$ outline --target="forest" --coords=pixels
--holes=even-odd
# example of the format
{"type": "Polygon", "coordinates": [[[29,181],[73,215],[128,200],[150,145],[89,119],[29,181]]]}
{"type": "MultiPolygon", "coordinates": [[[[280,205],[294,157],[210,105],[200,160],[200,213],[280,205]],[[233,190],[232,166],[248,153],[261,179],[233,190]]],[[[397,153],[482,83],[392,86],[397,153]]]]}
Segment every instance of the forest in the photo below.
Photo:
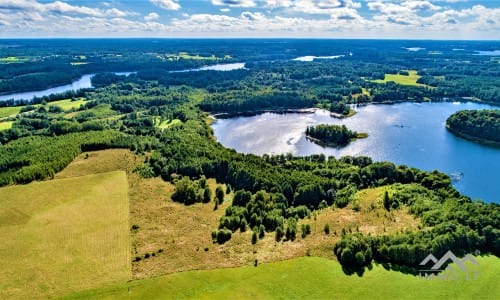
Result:
{"type": "Polygon", "coordinates": [[[446,125],[449,130],[459,136],[474,140],[475,139],[480,141],[500,144],[500,110],[463,110],[455,113],[446,120],[446,125]]]}
{"type": "MultiPolygon", "coordinates": [[[[499,72],[488,57],[473,56],[469,53],[456,54],[453,59],[470,59],[469,67],[447,59],[449,52],[437,61],[429,61],[427,54],[407,53],[400,49],[387,50],[379,44],[368,41],[356,41],[358,51],[367,51],[365,56],[354,54],[338,60],[315,61],[307,63],[288,60],[307,46],[298,41],[288,41],[296,50],[285,55],[275,44],[256,54],[257,42],[248,40],[238,41],[246,47],[213,46],[213,41],[200,41],[195,53],[209,57],[215,48],[224,61],[246,61],[246,69],[225,72],[205,71],[174,74],[168,72],[217,62],[185,59],[169,60],[164,52],[195,51],[183,41],[174,41],[159,55],[144,54],[166,45],[149,44],[134,50],[124,41],[116,40],[114,45],[125,45],[129,54],[125,57],[117,56],[118,51],[104,55],[106,45],[91,44],[73,48],[71,55],[52,56],[60,52],[53,49],[24,48],[26,56],[44,58],[17,67],[7,66],[0,71],[2,93],[34,88],[37,84],[18,87],[24,75],[38,72],[48,80],[40,84],[46,87],[68,80],[87,72],[102,72],[93,78],[94,88],[64,95],[54,95],[28,103],[21,101],[0,102],[4,106],[22,106],[20,114],[6,117],[12,124],[12,128],[0,131],[0,185],[18,184],[50,178],[83,151],[112,148],[127,148],[137,153],[148,153],[145,163],[135,171],[145,177],[159,177],[176,185],[172,200],[187,205],[202,203],[216,207],[224,202],[228,192],[234,192],[234,198],[211,235],[215,243],[224,244],[237,231],[252,231],[252,239],[247,242],[257,244],[262,237],[272,234],[276,241],[293,243],[300,234],[306,239],[310,228],[297,226],[300,221],[325,208],[338,209],[353,205],[356,192],[366,188],[387,187],[392,191],[384,195],[384,209],[388,212],[405,208],[421,221],[420,230],[373,237],[347,228],[343,231],[339,242],[330,247],[346,270],[361,270],[374,262],[413,268],[429,253],[439,256],[450,250],[459,255],[477,250],[500,256],[500,205],[471,200],[454,189],[449,175],[436,171],[425,171],[389,162],[374,162],[370,157],[326,157],[322,155],[307,156],[242,154],[224,147],[216,141],[210,126],[210,114],[221,113],[228,115],[295,108],[320,107],[346,115],[349,105],[363,105],[370,102],[405,101],[443,101],[468,97],[498,104],[499,72]],[[386,74],[405,74],[403,70],[418,70],[420,85],[404,85],[393,82],[377,83],[386,74]],[[53,61],[76,60],[76,53],[89,64],[75,64],[76,72],[66,72],[53,61]],[[210,190],[205,181],[210,177],[229,186],[228,190],[210,190]],[[68,110],[50,104],[62,99],[83,103],[68,110]],[[109,73],[122,70],[138,72],[128,77],[109,73]],[[52,72],[64,72],[68,77],[49,76],[52,72]],[[94,46],[98,54],[89,56],[94,46]]],[[[485,138],[498,138],[498,111],[484,112],[459,112],[448,120],[449,127],[485,138]]],[[[318,126],[308,128],[308,135],[341,145],[360,135],[345,128],[318,126]]],[[[348,51],[347,43],[337,42],[311,51],[348,51]]],[[[0,48],[0,55],[12,55],[12,48],[0,48]]],[[[438,43],[429,42],[429,46],[445,47],[438,43]]]]}

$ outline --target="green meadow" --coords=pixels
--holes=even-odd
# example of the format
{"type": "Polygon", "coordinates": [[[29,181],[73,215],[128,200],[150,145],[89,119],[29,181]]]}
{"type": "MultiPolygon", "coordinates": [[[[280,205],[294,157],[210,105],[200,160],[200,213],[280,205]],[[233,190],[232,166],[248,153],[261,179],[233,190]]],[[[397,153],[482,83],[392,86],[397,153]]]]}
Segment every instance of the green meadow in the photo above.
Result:
{"type": "Polygon", "coordinates": [[[70,295],[65,299],[498,299],[500,295],[500,286],[498,280],[500,273],[500,259],[491,256],[475,257],[479,264],[478,273],[468,279],[464,275],[452,280],[426,279],[394,271],[389,271],[380,265],[373,266],[372,270],[365,271],[362,277],[355,275],[345,275],[337,261],[316,257],[304,257],[261,265],[203,271],[191,271],[124,283],[95,290],[70,295]]]}
{"type": "Polygon", "coordinates": [[[128,187],[126,174],[122,171],[46,181],[0,188],[0,235],[2,239],[0,246],[0,299],[36,299],[58,296],[86,289],[100,287],[106,284],[125,282],[131,277],[130,251],[128,187]]]}
{"type": "Polygon", "coordinates": [[[401,85],[420,86],[427,86],[424,84],[417,83],[417,81],[421,76],[416,73],[418,72],[414,70],[410,70],[408,71],[409,75],[391,74],[385,74],[385,78],[382,80],[373,80],[373,82],[380,83],[394,82],[401,85]]]}
{"type": "Polygon", "coordinates": [[[83,104],[85,104],[86,100],[82,98],[79,99],[74,101],[73,101],[70,99],[61,100],[48,103],[48,106],[57,106],[66,111],[73,109],[78,109],[83,104]]]}
{"type": "Polygon", "coordinates": [[[22,106],[15,106],[11,107],[1,107],[0,110],[0,118],[8,117],[10,116],[17,115],[20,111],[22,108],[22,106]]]}

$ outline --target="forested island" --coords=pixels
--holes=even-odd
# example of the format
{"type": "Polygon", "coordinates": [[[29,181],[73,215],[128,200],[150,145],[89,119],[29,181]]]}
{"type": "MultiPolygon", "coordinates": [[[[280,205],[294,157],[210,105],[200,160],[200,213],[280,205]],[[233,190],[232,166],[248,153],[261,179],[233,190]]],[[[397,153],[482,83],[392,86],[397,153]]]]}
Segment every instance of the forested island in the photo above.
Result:
{"type": "MultiPolygon", "coordinates": [[[[449,176],[439,171],[426,171],[390,162],[379,162],[365,156],[326,157],[322,154],[297,157],[291,154],[269,155],[244,154],[224,147],[216,139],[210,126],[214,114],[234,115],[269,110],[317,108],[348,115],[349,104],[362,105],[370,102],[443,100],[473,97],[496,104],[497,72],[488,59],[468,53],[454,54],[455,61],[448,61],[448,45],[430,43],[447,54],[437,62],[426,54],[408,53],[392,41],[353,41],[366,54],[362,59],[355,55],[336,60],[300,62],[290,60],[291,54],[283,50],[281,42],[261,48],[246,39],[228,47],[204,40],[188,47],[183,40],[172,42],[167,51],[177,54],[188,50],[193,53],[175,58],[158,52],[161,45],[134,45],[130,55],[104,54],[107,46],[119,53],[124,41],[78,48],[70,54],[49,56],[46,49],[27,57],[28,65],[2,68],[0,90],[6,92],[22,90],[23,74],[30,74],[37,70],[46,75],[69,62],[88,62],[72,66],[78,70],[66,79],[86,71],[101,72],[93,79],[94,88],[22,101],[1,101],[0,119],[0,186],[28,188],[33,181],[51,182],[76,159],[81,164],[92,161],[103,150],[122,150],[113,162],[129,159],[131,166],[120,170],[124,179],[123,190],[130,189],[130,212],[126,212],[125,232],[127,237],[126,258],[132,251],[131,268],[137,278],[189,270],[258,264],[258,257],[280,260],[291,257],[316,255],[338,260],[347,274],[361,273],[376,262],[390,269],[416,274],[422,260],[430,254],[440,257],[451,250],[458,256],[477,252],[500,256],[500,205],[473,200],[455,189],[449,176]],[[245,69],[226,71],[169,72],[224,61],[247,61],[245,69]],[[118,70],[139,71],[129,76],[120,76],[109,72],[118,70]],[[386,73],[402,82],[376,82],[387,79],[386,73]],[[467,66],[455,63],[465,57],[471,61],[467,66]],[[94,46],[99,55],[85,56],[94,46]],[[44,56],[40,63],[30,58],[38,55],[44,56]],[[211,53],[212,46],[219,47],[220,53],[211,53]],[[476,67],[477,75],[469,74],[469,70],[476,67]]],[[[450,129],[498,142],[498,111],[456,113],[447,121],[450,129]]],[[[342,146],[363,135],[344,126],[318,125],[307,128],[306,134],[328,145],[342,146]]],[[[8,221],[18,225],[30,217],[8,207],[5,211],[8,221]]],[[[346,52],[345,42],[332,43],[312,41],[319,51],[332,48],[346,52]]],[[[65,80],[57,76],[44,82],[45,87],[65,80]]],[[[312,45],[292,42],[294,49],[310,49],[312,45]]],[[[11,50],[0,48],[1,55],[11,50]]],[[[98,165],[96,173],[106,166],[98,165]]]]}
{"type": "Polygon", "coordinates": [[[500,146],[500,110],[463,110],[455,113],[446,120],[446,128],[458,136],[474,141],[482,143],[500,146]]]}
{"type": "Polygon", "coordinates": [[[314,126],[308,126],[305,133],[307,137],[315,143],[323,146],[336,147],[341,147],[346,145],[352,141],[358,138],[366,138],[367,134],[349,130],[345,125],[336,125],[321,124],[314,126]]]}

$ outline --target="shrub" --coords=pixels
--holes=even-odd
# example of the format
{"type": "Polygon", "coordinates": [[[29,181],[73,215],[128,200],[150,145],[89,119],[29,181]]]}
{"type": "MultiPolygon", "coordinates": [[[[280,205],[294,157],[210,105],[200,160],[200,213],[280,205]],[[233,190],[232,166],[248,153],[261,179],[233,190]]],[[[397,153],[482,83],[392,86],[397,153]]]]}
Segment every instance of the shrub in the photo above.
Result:
{"type": "Polygon", "coordinates": [[[262,239],[265,235],[265,227],[262,223],[259,227],[259,238],[262,239]]]}
{"type": "Polygon", "coordinates": [[[231,230],[229,230],[224,228],[219,230],[218,230],[216,235],[217,243],[222,244],[231,239],[232,234],[231,230]]]}

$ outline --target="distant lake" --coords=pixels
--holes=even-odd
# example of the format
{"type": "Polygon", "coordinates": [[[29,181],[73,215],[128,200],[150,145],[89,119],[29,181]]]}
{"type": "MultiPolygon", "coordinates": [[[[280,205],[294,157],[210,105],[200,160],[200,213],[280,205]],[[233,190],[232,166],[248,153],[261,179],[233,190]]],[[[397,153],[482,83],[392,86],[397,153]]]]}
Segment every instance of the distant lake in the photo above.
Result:
{"type": "Polygon", "coordinates": [[[346,56],[344,55],[336,55],[332,56],[303,56],[293,59],[294,61],[311,62],[315,60],[316,59],[336,59],[346,56]]]}
{"type": "Polygon", "coordinates": [[[219,142],[225,146],[244,153],[253,153],[259,155],[289,153],[300,156],[323,153],[327,156],[339,157],[349,155],[356,156],[363,155],[372,157],[376,161],[390,161],[396,164],[403,164],[425,170],[437,170],[450,174],[463,174],[462,178],[454,182],[454,186],[462,193],[474,199],[480,198],[488,202],[500,203],[500,186],[498,182],[500,175],[500,149],[474,143],[457,137],[446,130],[445,119],[457,110],[470,109],[490,109],[495,107],[474,103],[403,103],[390,105],[370,105],[358,108],[355,116],[345,119],[333,119],[327,111],[319,110],[311,114],[302,114],[296,113],[284,114],[266,113],[250,117],[239,117],[228,119],[218,119],[212,126],[219,142]],[[355,131],[369,133],[368,138],[357,140],[342,149],[322,147],[307,140],[304,133],[307,126],[321,123],[342,124],[355,131]]]}
{"type": "Polygon", "coordinates": [[[169,73],[182,73],[186,72],[205,71],[211,70],[216,71],[228,71],[240,69],[244,69],[245,67],[245,63],[231,63],[227,64],[218,64],[191,69],[172,71],[169,73]]]}
{"type": "MultiPolygon", "coordinates": [[[[91,78],[96,74],[85,74],[79,79],[75,81],[70,84],[59,86],[38,91],[26,92],[0,95],[0,101],[5,101],[10,99],[19,100],[31,100],[35,97],[41,97],[48,96],[54,94],[63,93],[72,90],[76,91],[77,90],[85,88],[92,88],[91,78]]],[[[116,72],[113,74],[127,76],[136,72],[116,72]]]]}

